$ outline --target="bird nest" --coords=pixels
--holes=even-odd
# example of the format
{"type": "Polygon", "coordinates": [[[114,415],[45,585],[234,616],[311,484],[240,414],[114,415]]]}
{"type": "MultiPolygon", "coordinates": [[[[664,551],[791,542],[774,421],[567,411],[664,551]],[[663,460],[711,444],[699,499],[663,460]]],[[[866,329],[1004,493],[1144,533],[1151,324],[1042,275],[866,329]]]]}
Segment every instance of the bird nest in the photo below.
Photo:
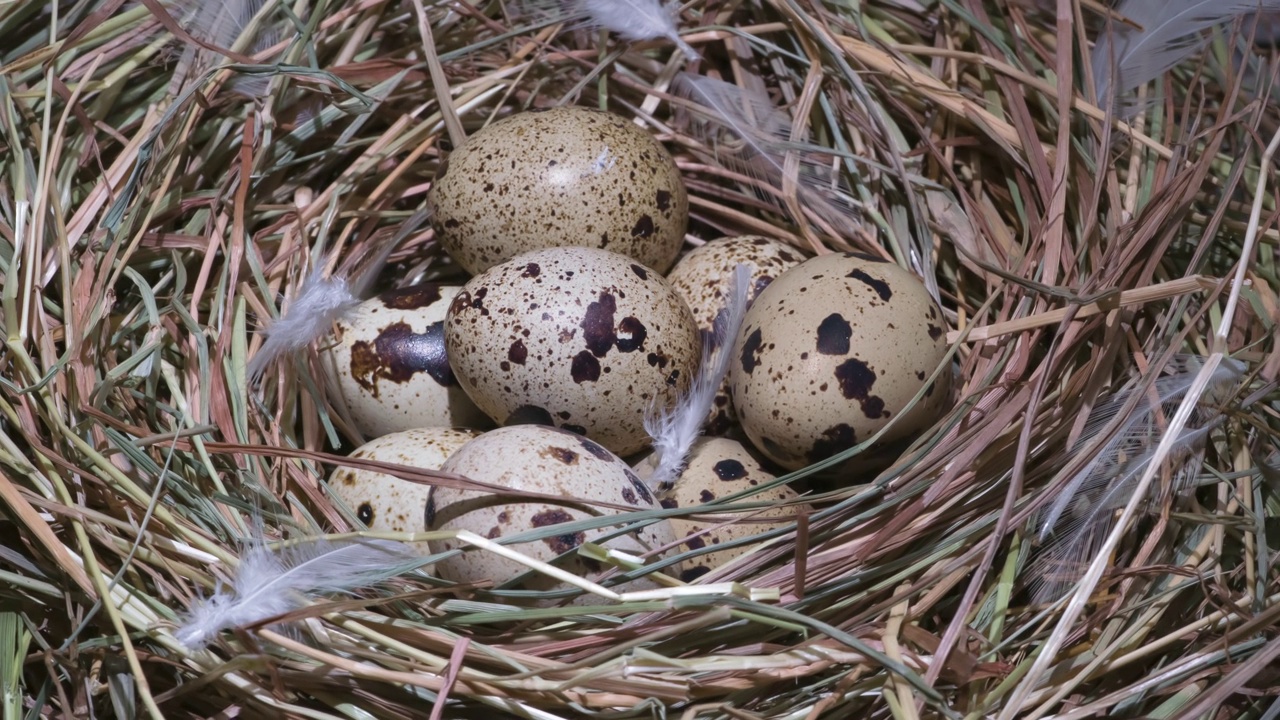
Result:
{"type": "MultiPolygon", "coordinates": [[[[696,61],[661,34],[624,38],[573,18],[585,4],[352,0],[310,3],[92,0],[82,4],[0,3],[0,325],[0,684],[6,717],[470,717],[897,718],[1274,717],[1277,708],[1276,439],[1280,424],[1276,194],[1271,158],[1280,134],[1268,24],[1223,8],[1221,18],[1174,27],[1175,12],[1137,20],[1098,2],[711,0],[679,6],[674,22],[696,61]],[[494,586],[454,586],[416,565],[348,594],[309,594],[285,611],[230,627],[197,650],[174,635],[192,607],[237,576],[243,558],[293,543],[368,537],[357,517],[327,494],[326,479],[356,445],[319,380],[313,348],[281,359],[255,384],[246,372],[267,328],[312,276],[348,273],[390,248],[380,288],[455,276],[422,208],[444,158],[466,135],[517,111],[567,104],[600,107],[634,120],[672,151],[690,194],[689,243],[737,234],[767,234],[810,252],[855,251],[890,259],[923,279],[949,321],[947,371],[957,376],[955,408],[891,451],[868,442],[783,478],[808,490],[812,510],[743,542],[752,552],[690,584],[666,579],[650,594],[620,594],[612,581],[549,595],[535,608],[494,586]],[[678,74],[717,78],[765,99],[789,121],[783,159],[820,151],[827,189],[842,187],[847,217],[806,201],[796,161],[755,175],[728,161],[742,135],[706,133],[678,74]],[[1053,554],[1061,532],[1082,540],[1073,553],[1053,554]],[[1055,507],[1070,521],[1062,532],[1043,530],[1055,507]]],[[[586,545],[623,580],[659,573],[675,559],[613,557],[586,545]]],[[[421,483],[468,487],[468,478],[375,462],[372,467],[421,483]]],[[[636,511],[623,520],[641,524],[673,511],[636,511]]],[[[718,514],[759,512],[747,496],[718,514]]],[[[401,533],[380,540],[421,544],[426,533],[401,533]]],[[[473,552],[512,552],[477,536],[473,552]]]]}

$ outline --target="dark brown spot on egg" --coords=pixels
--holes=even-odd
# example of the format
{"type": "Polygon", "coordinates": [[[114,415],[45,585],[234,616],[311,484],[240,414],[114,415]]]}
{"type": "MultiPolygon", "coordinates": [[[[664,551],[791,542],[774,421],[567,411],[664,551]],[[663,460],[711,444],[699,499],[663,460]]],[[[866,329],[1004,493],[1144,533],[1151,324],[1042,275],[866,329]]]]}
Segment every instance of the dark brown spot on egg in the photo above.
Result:
{"type": "Polygon", "coordinates": [[[718,461],[712,468],[718,478],[722,481],[729,481],[743,478],[746,474],[746,470],[740,461],[730,459],[718,461]]]}
{"type": "Polygon", "coordinates": [[[926,377],[926,373],[922,371],[916,371],[915,375],[919,381],[924,381],[926,377]]]}
{"type": "Polygon", "coordinates": [[[889,285],[882,280],[877,279],[869,275],[860,269],[853,269],[846,277],[858,280],[864,283],[873,289],[883,301],[888,301],[892,296],[892,291],[889,285]]]}
{"type": "Polygon", "coordinates": [[[846,424],[842,423],[826,429],[821,438],[815,441],[808,455],[809,462],[816,462],[833,456],[857,444],[856,434],[853,428],[846,424]]]}
{"type": "Polygon", "coordinates": [[[708,503],[713,501],[716,499],[716,495],[708,490],[704,489],[699,492],[699,498],[702,503],[708,503]]]}
{"type": "Polygon", "coordinates": [[[850,347],[850,341],[852,330],[850,323],[843,318],[839,313],[832,313],[821,322],[817,330],[817,337],[816,348],[819,354],[841,356],[848,354],[850,347]]]}
{"type": "Polygon", "coordinates": [[[549,457],[567,465],[577,465],[580,456],[575,452],[566,448],[552,446],[544,449],[540,454],[544,457],[549,457]]]}
{"type": "Polygon", "coordinates": [[[639,496],[643,499],[645,503],[652,503],[654,499],[647,485],[630,469],[626,469],[625,473],[628,480],[639,496]]]}
{"type": "Polygon", "coordinates": [[[435,303],[441,299],[440,285],[434,283],[422,283],[402,289],[388,291],[379,295],[379,299],[385,307],[402,310],[411,310],[426,307],[435,303]]]}
{"type": "Polygon", "coordinates": [[[622,495],[624,502],[633,505],[637,505],[637,498],[633,489],[629,487],[624,487],[622,490],[622,495]]]}
{"type": "Polygon", "coordinates": [[[702,536],[688,538],[684,541],[684,545],[693,550],[703,549],[706,545],[705,541],[702,536]]]}
{"type": "Polygon", "coordinates": [[[584,450],[600,460],[612,460],[613,456],[611,452],[606,449],[602,446],[586,438],[578,440],[584,450]]]}
{"type": "Polygon", "coordinates": [[[650,215],[646,214],[641,216],[632,229],[631,234],[632,237],[649,237],[654,233],[655,229],[653,220],[650,215]]]}
{"type": "Polygon", "coordinates": [[[526,425],[554,426],[554,421],[550,413],[544,408],[534,405],[525,405],[518,408],[510,414],[504,423],[504,426],[526,425]]]}
{"type": "Polygon", "coordinates": [[[362,524],[369,526],[374,521],[375,515],[373,508],[369,502],[364,502],[359,505],[357,509],[357,517],[362,524]]]}
{"type": "Polygon", "coordinates": [[[843,257],[856,258],[871,262],[880,263],[888,262],[881,257],[859,252],[844,252],[843,257]]]}
{"type": "Polygon", "coordinates": [[[436,504],[433,493],[429,495],[424,507],[424,528],[430,530],[433,528],[436,517],[436,504]]]}
{"type": "Polygon", "coordinates": [[[666,356],[656,353],[649,353],[646,358],[648,363],[651,367],[657,367],[664,370],[669,360],[666,356]]]}
{"type": "Polygon", "coordinates": [[[599,361],[590,351],[584,350],[577,354],[571,362],[571,376],[575,383],[580,384],[584,382],[595,382],[600,378],[601,368],[599,361]]]}
{"type": "Polygon", "coordinates": [[[670,497],[662,499],[659,503],[663,509],[674,509],[680,507],[678,502],[675,498],[670,497]]]}
{"type": "Polygon", "coordinates": [[[616,341],[616,347],[620,352],[629,353],[641,349],[647,337],[647,329],[641,321],[634,317],[627,316],[619,324],[619,331],[627,336],[618,335],[616,341]]]}
{"type": "Polygon", "coordinates": [[[836,368],[834,373],[839,383],[842,395],[846,398],[858,400],[865,416],[873,419],[887,416],[882,398],[870,394],[876,379],[875,371],[862,361],[853,358],[846,361],[836,368]]]}
{"type": "Polygon", "coordinates": [[[500,524],[509,524],[509,513],[506,511],[502,511],[498,514],[497,518],[500,524]]]}
{"type": "Polygon", "coordinates": [[[936,341],[943,335],[944,331],[941,327],[936,326],[932,324],[928,324],[928,333],[931,339],[936,341]]]}
{"type": "Polygon", "coordinates": [[[407,323],[399,322],[385,327],[372,342],[359,341],[353,344],[351,366],[353,379],[378,398],[378,381],[383,380],[399,383],[409,382],[416,373],[425,372],[438,384],[445,387],[454,386],[457,382],[449,365],[445,349],[443,320],[429,326],[424,333],[415,333],[407,323]]]}
{"type": "Polygon", "coordinates": [[[583,338],[589,351],[597,358],[604,357],[617,340],[614,324],[614,315],[616,311],[616,299],[611,293],[601,292],[597,301],[590,303],[579,326],[583,329],[583,338]]]}
{"type": "Polygon", "coordinates": [[[539,264],[535,263],[528,263],[525,267],[525,269],[520,276],[527,278],[534,278],[539,276],[541,271],[539,264]]]}
{"type": "MultiPolygon", "coordinates": [[[[552,550],[558,554],[568,553],[580,546],[585,539],[585,533],[579,532],[548,537],[543,540],[552,550]]],[[[531,523],[533,527],[538,528],[569,522],[574,518],[566,511],[558,508],[553,508],[538,513],[532,516],[531,523]]]]}
{"type": "Polygon", "coordinates": [[[659,210],[664,211],[668,210],[670,208],[672,195],[668,190],[658,190],[656,194],[656,204],[659,210]]]}
{"type": "Polygon", "coordinates": [[[759,327],[748,336],[741,353],[741,363],[743,368],[747,373],[751,374],[760,362],[758,355],[762,345],[762,333],[759,327]]]}
{"type": "Polygon", "coordinates": [[[524,366],[527,358],[527,348],[521,339],[516,339],[510,346],[508,350],[508,361],[524,366]]]}
{"type": "Polygon", "coordinates": [[[648,280],[648,272],[642,265],[632,263],[630,267],[633,273],[637,275],[640,279],[644,280],[648,280]]]}
{"type": "Polygon", "coordinates": [[[680,574],[680,581],[687,583],[691,583],[702,576],[711,572],[710,568],[701,565],[683,570],[680,574]]]}

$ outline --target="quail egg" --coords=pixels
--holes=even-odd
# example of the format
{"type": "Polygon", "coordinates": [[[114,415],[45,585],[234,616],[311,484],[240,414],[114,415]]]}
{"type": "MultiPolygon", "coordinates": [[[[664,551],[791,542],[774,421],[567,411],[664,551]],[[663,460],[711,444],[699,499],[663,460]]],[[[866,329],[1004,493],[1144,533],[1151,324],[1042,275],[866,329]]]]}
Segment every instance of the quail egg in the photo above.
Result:
{"type": "MultiPolygon", "coordinates": [[[[340,466],[329,478],[329,491],[355,512],[358,519],[371,530],[398,532],[420,532],[427,529],[427,507],[433,486],[414,482],[371,470],[340,466]]],[[[480,435],[479,431],[436,427],[409,430],[384,435],[361,446],[350,457],[398,464],[437,471],[452,453],[480,435]]],[[[421,547],[423,554],[428,554],[425,543],[421,547]]]]}
{"type": "Polygon", "coordinates": [[[939,418],[949,403],[949,373],[945,373],[901,419],[897,418],[946,355],[946,323],[941,311],[915,276],[897,266],[861,254],[839,253],[815,257],[785,272],[758,296],[745,318],[730,366],[731,395],[744,432],[761,452],[784,468],[796,469],[834,455],[864,440],[892,421],[897,422],[881,440],[887,442],[925,428],[939,418]]]}
{"type": "MultiPolygon", "coordinates": [[[[730,281],[737,265],[745,264],[749,269],[752,284],[747,297],[749,303],[781,273],[803,261],[804,257],[798,250],[778,240],[760,236],[738,236],[713,240],[685,254],[667,275],[667,280],[687,302],[704,337],[713,333],[717,318],[724,312],[730,281]]],[[[727,380],[717,392],[705,430],[708,435],[721,435],[729,431],[736,419],[730,400],[727,380]]]]}
{"type": "Polygon", "coordinates": [[[361,304],[349,318],[337,322],[336,342],[325,355],[323,363],[328,375],[332,398],[344,402],[357,429],[368,438],[419,427],[491,427],[491,423],[456,382],[445,351],[444,319],[450,303],[461,288],[425,283],[379,295],[361,304]]]}
{"type": "MultiPolygon", "coordinates": [[[[493,430],[461,447],[444,464],[441,470],[514,490],[538,492],[560,498],[553,501],[526,499],[518,496],[436,487],[426,508],[427,526],[432,529],[465,529],[492,540],[544,527],[600,516],[619,515],[627,510],[589,504],[595,500],[638,510],[658,508],[648,488],[624,462],[599,444],[575,434],[544,426],[523,425],[493,430]]],[[[435,568],[441,577],[457,583],[492,582],[499,585],[529,570],[525,565],[482,550],[471,550],[440,561],[435,568]]],[[[568,554],[558,565],[587,578],[607,568],[573,551],[582,544],[613,532],[612,527],[568,533],[511,546],[531,558],[546,561],[568,554]]],[[[661,521],[603,542],[608,547],[637,555],[675,542],[671,524],[661,521]]],[[[535,573],[522,587],[543,590],[559,586],[555,580],[535,573]]],[[[461,547],[457,539],[430,542],[433,552],[443,552],[461,547]]]]}
{"type": "Polygon", "coordinates": [[[462,386],[479,407],[501,425],[526,424],[552,425],[590,437],[621,456],[635,452],[649,444],[642,422],[650,407],[669,407],[688,383],[699,359],[700,347],[692,315],[686,304],[656,272],[624,256],[600,249],[561,247],[530,252],[485,271],[468,282],[454,300],[444,326],[449,362],[462,386]]]}
{"type": "MultiPolygon", "coordinates": [[[[659,499],[663,508],[687,508],[702,505],[776,479],[740,442],[723,438],[701,438],[693,447],[684,470],[674,488],[659,499]]],[[[707,519],[670,518],[677,539],[684,538],[677,552],[696,550],[759,534],[780,525],[792,522],[798,513],[808,513],[807,505],[792,504],[759,511],[725,514],[707,519]]],[[[748,552],[752,546],[747,545],[706,553],[681,562],[676,569],[681,581],[690,582],[748,552]]],[[[800,497],[787,485],[781,485],[738,501],[743,503],[788,502],[800,497]]],[[[639,470],[651,469],[655,458],[651,455],[638,465],[639,470]]],[[[715,508],[708,508],[706,513],[715,513],[715,508]]]]}
{"type": "Polygon", "coordinates": [[[600,247],[629,256],[663,272],[672,265],[681,247],[688,220],[688,198],[677,167],[663,146],[631,121],[611,113],[580,107],[564,107],[515,114],[478,132],[448,157],[428,195],[435,231],[445,251],[473,275],[526,251],[555,246],[600,247]]]}

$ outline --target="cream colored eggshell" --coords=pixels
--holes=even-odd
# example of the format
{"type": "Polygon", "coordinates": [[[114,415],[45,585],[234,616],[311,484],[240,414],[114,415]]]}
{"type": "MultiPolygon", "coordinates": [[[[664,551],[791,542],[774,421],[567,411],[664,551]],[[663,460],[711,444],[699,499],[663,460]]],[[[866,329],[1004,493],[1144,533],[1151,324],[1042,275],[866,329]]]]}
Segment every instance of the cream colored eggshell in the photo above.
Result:
{"type": "MultiPolygon", "coordinates": [[[[722,438],[702,438],[695,443],[680,479],[659,501],[663,508],[687,508],[699,506],[772,481],[776,478],[738,441],[722,438]]],[[[741,513],[728,513],[712,516],[715,510],[709,507],[703,514],[709,519],[669,518],[677,537],[686,539],[674,553],[700,549],[759,534],[793,521],[797,515],[809,512],[808,505],[793,505],[741,513]],[[776,523],[763,523],[761,519],[777,519],[776,523]]],[[[751,550],[751,545],[707,553],[681,562],[676,568],[678,577],[685,582],[691,582],[751,550]]],[[[783,502],[795,500],[799,495],[787,485],[781,485],[737,501],[744,503],[783,502]]],[[[652,468],[654,460],[652,454],[637,466],[641,473],[652,468]]]]}
{"type": "MultiPolygon", "coordinates": [[[[546,526],[595,517],[621,514],[623,510],[587,504],[574,500],[603,501],[642,510],[658,507],[647,487],[624,462],[597,443],[569,432],[543,426],[523,425],[492,430],[454,452],[441,470],[511,489],[549,494],[564,500],[549,502],[499,494],[437,487],[426,511],[430,529],[464,529],[494,540],[546,526]]],[[[527,566],[484,550],[471,550],[436,563],[439,576],[457,583],[493,582],[498,585],[526,572],[527,566]]],[[[576,547],[614,531],[607,527],[511,546],[516,550],[536,560],[549,561],[569,552],[559,566],[586,578],[608,569],[573,553],[576,547]]],[[[664,520],[604,542],[605,546],[638,555],[674,542],[672,526],[664,520]]],[[[535,574],[522,587],[543,590],[564,586],[547,576],[535,574]]],[[[455,539],[430,542],[433,552],[443,552],[463,546],[455,539]]]]}
{"type": "Polygon", "coordinates": [[[472,275],[524,252],[554,246],[579,246],[601,248],[624,254],[663,272],[670,267],[680,250],[688,220],[688,198],[679,172],[669,153],[646,131],[624,118],[610,113],[579,107],[565,107],[515,114],[476,133],[449,156],[427,199],[434,209],[433,222],[442,247],[472,275]]]}
{"type": "MultiPolygon", "coordinates": [[[[342,466],[334,471],[329,480],[329,490],[354,512],[359,520],[372,531],[421,532],[426,530],[426,510],[433,486],[413,482],[371,470],[342,466]]],[[[349,457],[392,463],[430,470],[438,470],[452,453],[480,435],[480,431],[445,428],[421,428],[389,434],[370,441],[353,452],[349,457]]],[[[425,556],[428,552],[426,543],[416,545],[425,556]]]]}
{"type": "MultiPolygon", "coordinates": [[[[751,283],[747,302],[753,301],[775,278],[804,260],[804,255],[794,248],[778,240],[761,236],[749,235],[715,239],[685,254],[667,275],[667,280],[690,306],[700,331],[705,335],[713,331],[716,319],[723,311],[736,266],[742,263],[749,268],[751,283]]],[[[708,435],[719,435],[728,432],[737,419],[730,400],[727,379],[717,392],[705,430],[708,435]]]]}
{"type": "MultiPolygon", "coordinates": [[[[787,271],[762,292],[748,312],[731,361],[730,378],[732,398],[744,432],[761,452],[784,468],[796,469],[836,454],[870,437],[898,414],[940,364],[946,352],[946,320],[917,277],[895,265],[859,254],[837,253],[813,258],[787,271]]],[[[887,442],[907,435],[935,422],[949,405],[949,372],[928,393],[882,440],[887,442]]]]}
{"type": "Polygon", "coordinates": [[[334,345],[322,356],[329,383],[331,401],[344,403],[358,431],[370,438],[404,430],[425,427],[491,427],[491,423],[458,385],[445,353],[443,322],[449,306],[460,289],[427,283],[387,292],[363,302],[348,318],[338,322],[334,345]]]}
{"type": "Polygon", "coordinates": [[[488,270],[469,281],[452,305],[445,326],[447,353],[458,380],[476,404],[498,423],[555,425],[590,437],[621,456],[636,452],[650,442],[643,428],[644,413],[656,402],[668,407],[687,384],[696,367],[700,350],[696,328],[689,308],[658,274],[626,257],[603,250],[567,247],[530,252],[488,270]]]}

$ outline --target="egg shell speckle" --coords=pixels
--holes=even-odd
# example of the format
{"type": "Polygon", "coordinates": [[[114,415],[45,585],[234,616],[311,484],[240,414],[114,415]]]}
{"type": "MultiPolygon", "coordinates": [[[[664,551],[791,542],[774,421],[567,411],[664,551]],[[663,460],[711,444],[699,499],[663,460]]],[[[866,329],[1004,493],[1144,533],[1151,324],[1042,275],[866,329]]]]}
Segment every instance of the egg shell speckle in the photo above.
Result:
{"type": "MultiPolygon", "coordinates": [[[[338,467],[329,478],[329,491],[354,512],[359,520],[371,531],[420,532],[426,530],[426,509],[434,486],[413,482],[375,471],[348,467],[338,467]]],[[[480,431],[445,428],[422,428],[389,434],[368,442],[353,452],[350,457],[399,464],[427,470],[438,470],[452,453],[480,435],[480,431]]],[[[429,552],[425,543],[415,545],[424,555],[429,552]]]]}
{"type": "MultiPolygon", "coordinates": [[[[752,302],[775,278],[805,260],[800,251],[778,240],[761,236],[749,235],[715,239],[686,253],[667,275],[667,280],[686,301],[693,313],[701,333],[705,336],[713,332],[717,317],[723,313],[736,265],[743,264],[749,268],[751,283],[747,302],[752,302]]],[[[717,392],[705,429],[708,435],[721,435],[729,431],[737,419],[731,403],[727,379],[717,392]]]]}
{"type": "MultiPolygon", "coordinates": [[[[574,501],[602,501],[640,509],[658,508],[656,501],[639,477],[621,460],[599,444],[578,435],[548,427],[525,425],[492,430],[454,452],[441,470],[512,489],[550,494],[564,499],[554,503],[499,494],[439,487],[434,491],[427,515],[430,529],[465,529],[494,540],[534,529],[594,517],[620,514],[626,511],[574,501]]],[[[437,563],[439,576],[457,583],[487,582],[501,584],[529,570],[525,565],[482,550],[471,550],[437,563]]],[[[563,534],[511,547],[529,557],[545,561],[569,554],[558,566],[587,578],[608,568],[574,553],[576,547],[614,531],[607,527],[589,531],[563,534]]],[[[638,555],[675,541],[670,523],[662,521],[605,542],[605,546],[638,555]]],[[[536,573],[521,587],[541,590],[562,587],[556,580],[536,573]]],[[[434,553],[462,547],[457,540],[430,541],[434,553]]]]}
{"type": "Polygon", "coordinates": [[[657,273],[621,255],[597,249],[566,247],[531,252],[492,268],[470,280],[454,301],[445,324],[447,352],[459,381],[475,403],[500,425],[549,424],[590,437],[621,456],[643,449],[650,441],[642,426],[645,412],[656,402],[667,408],[688,384],[700,352],[696,327],[687,305],[657,273]]]}
{"type": "MultiPolygon", "coordinates": [[[[899,413],[939,365],[946,353],[946,320],[917,277],[895,265],[853,252],[815,257],[784,273],[762,292],[748,312],[731,361],[730,380],[732,397],[744,432],[763,454],[785,468],[796,469],[832,456],[870,437],[899,413]]],[[[935,422],[950,404],[949,373],[943,373],[924,398],[881,439],[884,443],[907,435],[935,422]]]]}
{"type": "Polygon", "coordinates": [[[444,319],[450,304],[461,288],[425,283],[399,290],[389,291],[364,302],[347,318],[338,322],[333,346],[323,356],[332,401],[344,402],[357,429],[369,438],[420,427],[492,427],[488,417],[477,408],[457,382],[445,352],[444,319]]]}
{"type": "MultiPolygon", "coordinates": [[[[702,438],[693,446],[686,468],[673,488],[659,500],[663,508],[689,508],[699,506],[764,484],[776,479],[745,446],[734,440],[722,438],[702,438]]],[[[793,521],[797,515],[809,512],[808,505],[794,504],[775,508],[738,513],[725,513],[706,519],[669,518],[677,538],[686,538],[676,552],[704,549],[762,533],[793,521]],[[777,519],[774,523],[758,522],[763,519],[777,519]]],[[[751,550],[751,544],[707,553],[682,561],[676,568],[678,577],[685,582],[692,582],[751,550]]],[[[787,485],[780,485],[739,500],[734,503],[786,502],[794,500],[800,496],[787,485]]],[[[653,466],[653,455],[637,465],[642,474],[653,466]]],[[[704,515],[717,512],[713,507],[706,509],[704,515]]]]}
{"type": "Polygon", "coordinates": [[[429,194],[436,234],[445,250],[472,275],[526,251],[555,246],[579,246],[603,248],[629,256],[663,272],[672,265],[680,249],[688,221],[688,198],[677,166],[663,146],[648,133],[621,116],[578,106],[519,113],[482,129],[451,154],[429,194]]]}

